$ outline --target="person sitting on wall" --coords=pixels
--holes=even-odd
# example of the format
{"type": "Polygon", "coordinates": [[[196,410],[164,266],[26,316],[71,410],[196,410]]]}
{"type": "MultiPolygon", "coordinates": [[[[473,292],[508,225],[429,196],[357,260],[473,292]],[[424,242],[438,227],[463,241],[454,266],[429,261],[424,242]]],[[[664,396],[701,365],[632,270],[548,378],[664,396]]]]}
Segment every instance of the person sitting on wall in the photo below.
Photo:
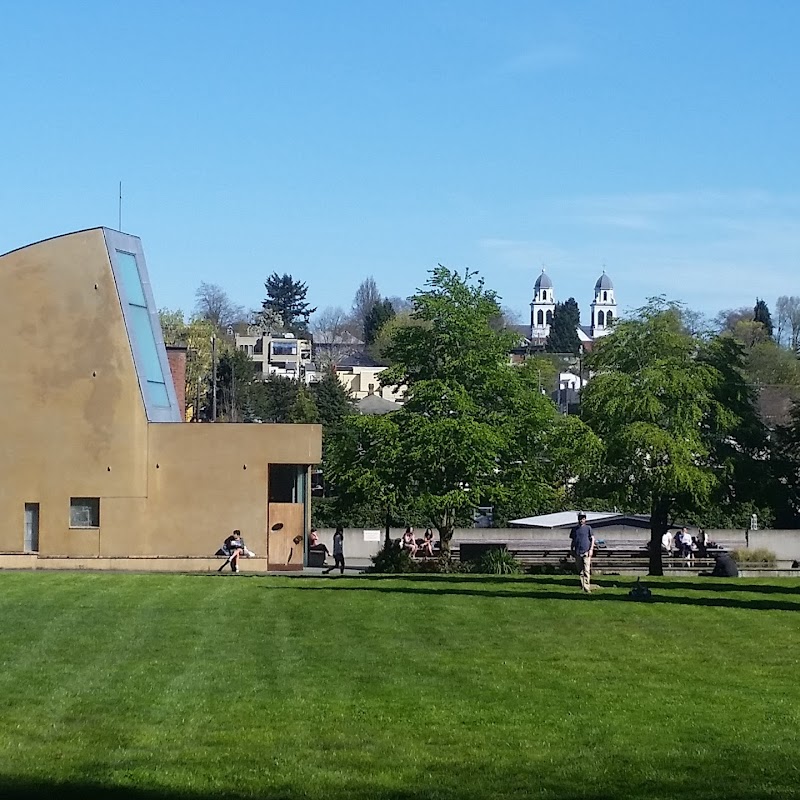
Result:
{"type": "Polygon", "coordinates": [[[309,535],[309,550],[321,552],[327,557],[330,553],[326,544],[320,541],[317,529],[312,528],[309,535]]]}
{"type": "Polygon", "coordinates": [[[433,550],[434,538],[431,528],[426,528],[422,543],[419,547],[419,549],[422,555],[427,555],[432,557],[434,554],[433,550]]]}
{"type": "Polygon", "coordinates": [[[218,572],[222,572],[225,567],[230,563],[232,572],[237,573],[239,572],[238,562],[242,552],[246,548],[240,530],[236,529],[225,540],[221,549],[222,553],[227,556],[226,561],[219,567],[218,572]]]}
{"type": "Polygon", "coordinates": [[[693,550],[692,538],[687,528],[683,527],[678,536],[678,543],[681,556],[687,559],[691,558],[693,550]]]}
{"type": "Polygon", "coordinates": [[[674,537],[672,531],[668,530],[662,535],[661,544],[662,552],[666,553],[671,555],[673,548],[674,541],[674,537]]]}
{"type": "Polygon", "coordinates": [[[330,552],[326,544],[320,541],[318,533],[316,529],[312,528],[309,534],[308,543],[308,566],[313,567],[323,567],[326,565],[328,556],[330,556],[330,552]]]}
{"type": "Polygon", "coordinates": [[[401,545],[402,549],[407,550],[412,557],[415,555],[418,549],[412,526],[408,526],[403,535],[401,541],[401,545]]]}

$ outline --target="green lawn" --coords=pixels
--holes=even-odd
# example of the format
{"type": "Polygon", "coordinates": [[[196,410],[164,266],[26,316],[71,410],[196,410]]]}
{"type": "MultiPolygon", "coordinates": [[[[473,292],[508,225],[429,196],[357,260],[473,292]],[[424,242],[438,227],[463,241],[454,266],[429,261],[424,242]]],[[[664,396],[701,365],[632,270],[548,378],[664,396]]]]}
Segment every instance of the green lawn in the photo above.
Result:
{"type": "Polygon", "coordinates": [[[629,579],[603,578],[591,598],[580,595],[576,580],[559,577],[498,578],[471,576],[285,578],[0,572],[0,798],[66,797],[123,800],[230,797],[420,800],[424,798],[800,798],[800,581],[652,579],[653,603],[628,601],[629,579]]]}

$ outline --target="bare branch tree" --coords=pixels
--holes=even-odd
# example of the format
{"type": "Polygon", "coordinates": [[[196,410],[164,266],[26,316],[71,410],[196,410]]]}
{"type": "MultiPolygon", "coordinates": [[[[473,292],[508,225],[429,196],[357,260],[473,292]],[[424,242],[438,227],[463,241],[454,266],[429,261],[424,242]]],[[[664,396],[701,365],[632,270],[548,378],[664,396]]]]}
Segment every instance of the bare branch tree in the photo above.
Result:
{"type": "Polygon", "coordinates": [[[736,309],[725,309],[719,312],[714,320],[714,324],[719,332],[733,332],[736,328],[737,324],[742,321],[752,321],[754,317],[753,307],[741,307],[736,309]]]}
{"type": "Polygon", "coordinates": [[[333,307],[329,306],[314,315],[310,327],[313,336],[314,346],[314,358],[319,366],[324,368],[337,365],[346,357],[357,351],[363,344],[361,340],[352,334],[352,320],[341,307],[333,307]]]}
{"type": "Polygon", "coordinates": [[[219,285],[202,282],[195,293],[196,302],[195,311],[199,317],[210,322],[218,329],[224,329],[246,319],[244,308],[233,303],[225,292],[219,285]]]}
{"type": "Polygon", "coordinates": [[[378,302],[382,299],[376,283],[373,277],[369,275],[359,286],[354,297],[351,313],[352,322],[355,329],[360,335],[362,334],[365,320],[367,315],[378,302]]]}
{"type": "Polygon", "coordinates": [[[776,326],[775,337],[779,344],[784,344],[797,353],[800,348],[800,296],[782,296],[777,299],[776,306],[777,325],[776,326]]]}
{"type": "Polygon", "coordinates": [[[413,311],[413,305],[410,299],[398,296],[393,296],[388,298],[387,298],[391,303],[393,308],[397,314],[401,314],[407,312],[413,311]]]}
{"type": "Polygon", "coordinates": [[[710,337],[713,326],[711,322],[706,315],[702,312],[687,308],[682,308],[680,311],[681,321],[686,332],[690,335],[694,337],[705,339],[710,337]]]}

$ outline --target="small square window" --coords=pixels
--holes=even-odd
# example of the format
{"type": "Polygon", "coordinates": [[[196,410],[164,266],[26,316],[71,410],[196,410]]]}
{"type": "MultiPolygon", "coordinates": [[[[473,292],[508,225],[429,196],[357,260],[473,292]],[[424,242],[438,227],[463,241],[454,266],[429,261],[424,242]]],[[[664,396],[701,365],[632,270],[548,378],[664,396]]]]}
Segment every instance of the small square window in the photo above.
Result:
{"type": "Polygon", "coordinates": [[[80,497],[80,498],[70,498],[70,528],[100,528],[100,502],[99,498],[92,498],[80,497]]]}

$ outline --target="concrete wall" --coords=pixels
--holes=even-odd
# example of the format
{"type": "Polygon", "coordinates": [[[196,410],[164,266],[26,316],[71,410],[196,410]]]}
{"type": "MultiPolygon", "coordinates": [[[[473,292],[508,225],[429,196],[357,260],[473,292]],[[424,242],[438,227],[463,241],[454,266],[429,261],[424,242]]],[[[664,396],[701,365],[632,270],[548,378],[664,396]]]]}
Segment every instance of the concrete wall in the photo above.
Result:
{"type": "Polygon", "coordinates": [[[773,552],[779,560],[786,560],[791,561],[800,560],[800,530],[761,530],[748,532],[749,549],[765,548],[773,552]]]}
{"type": "MultiPolygon", "coordinates": [[[[525,542],[542,543],[563,542],[565,548],[569,547],[569,530],[542,530],[519,528],[460,528],[454,532],[453,545],[466,541],[480,541],[525,542]]],[[[761,531],[750,534],[750,547],[768,547],[776,552],[780,559],[800,558],[800,554],[789,556],[790,552],[800,552],[800,530],[794,531],[761,531]],[[772,544],[761,544],[763,540],[772,544]]],[[[380,530],[380,542],[365,541],[363,528],[346,528],[345,533],[345,555],[355,559],[367,559],[376,554],[382,546],[385,534],[384,528],[380,530]]],[[[650,538],[649,530],[624,526],[612,526],[595,530],[597,538],[612,542],[621,540],[645,544],[650,538]]],[[[742,530],[708,530],[711,540],[719,542],[730,548],[746,547],[746,533],[742,530]]],[[[318,533],[321,541],[331,549],[334,529],[320,529],[318,533]]],[[[391,538],[396,539],[402,536],[405,528],[391,528],[391,538]]],[[[421,539],[425,528],[415,528],[415,536],[421,539]]],[[[435,540],[439,539],[438,532],[434,530],[435,540]]]]}
{"type": "Polygon", "coordinates": [[[321,427],[317,425],[263,425],[148,423],[102,228],[52,239],[0,257],[0,334],[5,345],[0,353],[0,395],[5,403],[0,429],[0,552],[20,553],[24,548],[24,504],[39,503],[39,552],[42,556],[111,557],[156,555],[193,556],[213,554],[233,528],[241,529],[250,548],[267,557],[269,463],[312,465],[321,459],[321,427]],[[70,528],[70,497],[100,498],[100,525],[96,528],[70,528]]]}

